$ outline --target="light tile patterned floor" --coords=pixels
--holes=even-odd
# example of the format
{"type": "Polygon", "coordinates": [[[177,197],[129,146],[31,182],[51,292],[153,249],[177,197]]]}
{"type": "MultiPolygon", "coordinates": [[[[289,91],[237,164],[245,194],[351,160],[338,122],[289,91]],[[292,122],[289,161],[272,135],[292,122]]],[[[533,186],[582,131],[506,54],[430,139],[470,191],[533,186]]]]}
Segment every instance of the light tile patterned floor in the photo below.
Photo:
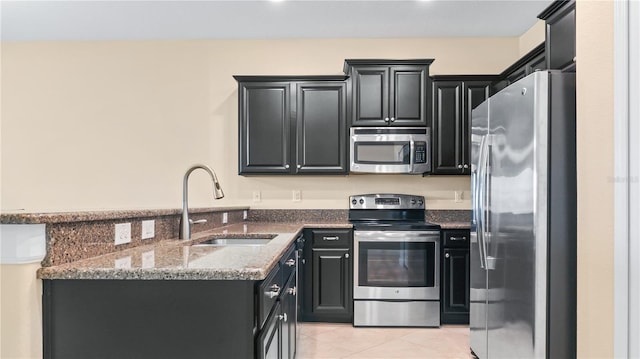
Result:
{"type": "Polygon", "coordinates": [[[469,331],[468,326],[447,325],[440,328],[355,328],[350,324],[316,323],[300,323],[300,339],[297,352],[297,359],[330,359],[345,358],[392,359],[396,358],[409,359],[413,358],[430,359],[467,359],[472,357],[469,351],[469,331]]]}

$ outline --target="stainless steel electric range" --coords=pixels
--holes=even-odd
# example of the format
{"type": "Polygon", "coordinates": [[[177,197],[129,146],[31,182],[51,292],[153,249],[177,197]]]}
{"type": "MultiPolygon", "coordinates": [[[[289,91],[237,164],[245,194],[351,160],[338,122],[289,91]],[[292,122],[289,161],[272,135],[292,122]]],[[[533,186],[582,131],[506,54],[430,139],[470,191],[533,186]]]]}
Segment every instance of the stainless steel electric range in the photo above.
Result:
{"type": "Polygon", "coordinates": [[[350,197],[349,219],[354,228],[354,326],[389,326],[438,327],[440,323],[440,297],[439,274],[440,226],[425,221],[425,200],[423,196],[396,194],[363,194],[350,197]]]}

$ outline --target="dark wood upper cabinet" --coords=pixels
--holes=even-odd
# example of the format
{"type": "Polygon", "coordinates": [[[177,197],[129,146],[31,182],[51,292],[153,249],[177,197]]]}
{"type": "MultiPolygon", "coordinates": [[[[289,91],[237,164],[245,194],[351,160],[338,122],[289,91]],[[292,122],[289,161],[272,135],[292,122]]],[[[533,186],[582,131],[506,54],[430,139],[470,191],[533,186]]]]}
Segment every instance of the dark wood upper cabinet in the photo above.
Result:
{"type": "Polygon", "coordinates": [[[344,76],[307,76],[303,77],[283,76],[234,76],[239,83],[238,89],[239,107],[239,175],[262,174],[347,174],[347,88],[344,76]]]}
{"type": "Polygon", "coordinates": [[[497,92],[511,84],[538,70],[543,70],[547,69],[546,52],[545,47],[547,42],[544,42],[539,45],[523,56],[517,61],[502,72],[499,76],[500,80],[496,81],[493,85],[493,93],[497,92]]]}
{"type": "Polygon", "coordinates": [[[291,86],[289,82],[268,81],[270,82],[251,82],[241,83],[238,90],[239,102],[239,117],[240,147],[239,151],[240,173],[258,173],[262,172],[277,173],[290,173],[290,149],[291,145],[290,126],[291,99],[290,90],[291,86]]]}
{"type": "Polygon", "coordinates": [[[345,60],[344,72],[351,77],[348,81],[351,97],[351,126],[426,126],[429,110],[430,87],[429,70],[432,59],[412,60],[345,60]]]}
{"type": "Polygon", "coordinates": [[[297,130],[296,169],[297,173],[347,173],[347,137],[346,84],[342,82],[298,82],[296,86],[296,124],[297,130]]]}
{"type": "Polygon", "coordinates": [[[575,36],[575,21],[576,17],[575,0],[559,0],[554,2],[541,13],[537,17],[545,21],[546,25],[546,67],[549,69],[557,69],[571,71],[575,70],[576,43],[575,36]]]}
{"type": "Polygon", "coordinates": [[[433,77],[433,113],[431,126],[432,134],[432,140],[433,168],[431,174],[453,175],[470,174],[470,134],[471,111],[489,97],[492,83],[496,80],[496,76],[452,75],[433,77]]]}

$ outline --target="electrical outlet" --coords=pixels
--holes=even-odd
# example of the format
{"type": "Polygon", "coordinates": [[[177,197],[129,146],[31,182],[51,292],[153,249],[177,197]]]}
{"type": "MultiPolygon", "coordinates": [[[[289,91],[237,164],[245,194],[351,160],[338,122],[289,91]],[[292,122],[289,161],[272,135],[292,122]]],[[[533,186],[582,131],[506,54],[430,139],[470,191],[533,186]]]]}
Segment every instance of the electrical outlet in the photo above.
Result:
{"type": "Polygon", "coordinates": [[[462,202],[463,196],[463,191],[455,191],[454,194],[454,199],[456,203],[462,202]]]}
{"type": "Polygon", "coordinates": [[[301,200],[301,191],[299,190],[294,190],[293,189],[292,194],[293,199],[292,197],[293,202],[300,202],[301,200]]]}
{"type": "Polygon", "coordinates": [[[122,257],[114,260],[114,267],[117,268],[126,269],[131,268],[132,259],[131,256],[125,256],[127,257],[122,257]]]}
{"type": "Polygon", "coordinates": [[[243,212],[243,218],[245,221],[248,217],[248,212],[249,211],[245,210],[243,212]]]}
{"type": "Polygon", "coordinates": [[[118,245],[127,243],[131,242],[131,223],[121,223],[119,224],[115,224],[115,245],[118,245]]]}
{"type": "Polygon", "coordinates": [[[253,191],[253,202],[261,202],[261,192],[259,191],[253,191]]]}
{"type": "Polygon", "coordinates": [[[151,251],[144,252],[141,254],[142,264],[141,263],[142,268],[153,268],[155,265],[155,255],[154,250],[149,250],[151,251]]]}
{"type": "Polygon", "coordinates": [[[222,224],[227,224],[228,222],[228,213],[226,212],[224,212],[222,216],[222,224]]]}
{"type": "Polygon", "coordinates": [[[153,238],[155,235],[155,221],[153,220],[144,220],[146,221],[142,221],[142,225],[141,236],[142,239],[146,239],[153,238]]]}

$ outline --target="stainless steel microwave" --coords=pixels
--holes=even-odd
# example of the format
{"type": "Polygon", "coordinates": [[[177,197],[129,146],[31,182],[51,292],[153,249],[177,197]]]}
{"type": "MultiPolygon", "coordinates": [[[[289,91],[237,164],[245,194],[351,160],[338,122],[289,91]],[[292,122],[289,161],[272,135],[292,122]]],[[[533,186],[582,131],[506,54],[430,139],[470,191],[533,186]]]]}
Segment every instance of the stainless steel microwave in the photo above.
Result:
{"type": "Polygon", "coordinates": [[[350,132],[350,172],[363,173],[390,173],[421,174],[431,171],[430,148],[430,129],[423,127],[351,127],[350,132]]]}

